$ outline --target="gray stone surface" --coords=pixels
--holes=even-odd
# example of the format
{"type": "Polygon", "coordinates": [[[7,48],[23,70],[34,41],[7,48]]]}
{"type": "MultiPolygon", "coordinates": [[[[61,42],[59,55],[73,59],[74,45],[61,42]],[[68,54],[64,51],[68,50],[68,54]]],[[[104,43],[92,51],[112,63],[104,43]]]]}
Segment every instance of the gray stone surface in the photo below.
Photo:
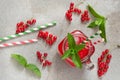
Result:
{"type": "MultiPolygon", "coordinates": [[[[76,3],[81,0],[29,0],[0,0],[0,37],[3,37],[15,33],[16,25],[17,22],[21,21],[25,21],[31,18],[36,18],[37,20],[37,24],[35,25],[41,25],[48,22],[55,20],[57,21],[57,25],[54,27],[47,29],[43,31],[48,31],[58,36],[58,40],[57,41],[52,47],[48,47],[44,42],[40,40],[39,42],[31,44],[12,47],[6,48],[0,48],[0,80],[65,80],[99,80],[97,77],[97,59],[101,52],[103,50],[107,48],[111,49],[111,53],[113,56],[113,58],[110,65],[110,68],[107,73],[103,78],[102,80],[120,80],[120,75],[119,77],[120,71],[120,49],[119,49],[115,47],[119,44],[120,46],[120,21],[120,0],[84,0],[84,4],[77,6],[83,10],[84,10],[87,4],[91,4],[97,11],[98,12],[106,16],[108,20],[107,19],[106,29],[108,42],[106,45],[102,44],[102,43],[95,46],[96,50],[93,56],[92,57],[92,61],[95,65],[95,68],[91,71],[86,70],[85,68],[81,70],[74,68],[72,68],[63,61],[60,58],[57,51],[57,46],[58,44],[68,32],[78,29],[82,31],[88,36],[92,35],[95,31],[86,27],[89,24],[82,24],[80,21],[80,17],[76,15],[73,15],[73,20],[71,24],[68,24],[68,23],[65,19],[64,15],[66,10],[68,9],[70,1],[74,1],[76,3]],[[38,49],[42,52],[48,52],[49,54],[48,59],[53,62],[53,64],[50,68],[46,69],[41,69],[42,75],[41,79],[37,77],[22,67],[13,60],[11,59],[10,54],[13,53],[19,53],[24,56],[25,56],[29,63],[33,63],[37,65],[40,69],[42,67],[41,66],[37,60],[36,57],[35,53],[38,49]]],[[[31,34],[7,41],[5,42],[10,42],[29,39],[35,38],[37,34],[37,32],[32,34],[31,34]]]]}

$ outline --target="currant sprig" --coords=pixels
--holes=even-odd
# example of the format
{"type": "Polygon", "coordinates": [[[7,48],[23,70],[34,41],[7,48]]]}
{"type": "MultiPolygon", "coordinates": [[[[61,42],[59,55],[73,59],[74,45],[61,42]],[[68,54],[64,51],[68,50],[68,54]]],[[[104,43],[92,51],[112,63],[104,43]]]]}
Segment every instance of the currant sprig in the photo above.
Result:
{"type": "Polygon", "coordinates": [[[84,45],[86,44],[82,43],[78,45],[75,43],[75,40],[73,36],[69,33],[68,32],[67,38],[69,49],[65,51],[62,57],[62,59],[71,58],[74,63],[76,66],[76,67],[81,68],[82,68],[82,63],[80,57],[78,56],[78,52],[84,48],[86,46],[84,45]]]}
{"type": "Polygon", "coordinates": [[[98,59],[98,70],[97,74],[98,72],[98,77],[100,77],[104,75],[108,70],[110,61],[111,61],[112,56],[113,55],[109,54],[109,50],[107,49],[101,52],[103,53],[101,55],[98,59]]]}
{"type": "Polygon", "coordinates": [[[38,59],[42,65],[44,67],[53,65],[52,64],[52,62],[46,59],[48,55],[48,53],[44,53],[43,55],[40,51],[37,51],[36,54],[38,59]]]}

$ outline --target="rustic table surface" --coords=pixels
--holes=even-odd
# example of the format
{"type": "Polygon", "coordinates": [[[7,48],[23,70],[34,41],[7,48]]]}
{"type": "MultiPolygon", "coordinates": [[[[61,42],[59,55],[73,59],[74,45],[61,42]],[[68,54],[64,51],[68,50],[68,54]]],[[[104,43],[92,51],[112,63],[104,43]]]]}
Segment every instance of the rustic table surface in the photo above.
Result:
{"type": "MultiPolygon", "coordinates": [[[[92,62],[96,65],[94,69],[90,71],[84,68],[80,70],[75,68],[70,67],[70,66],[63,61],[58,54],[57,49],[58,44],[64,37],[67,33],[77,29],[82,31],[83,32],[88,36],[92,35],[96,30],[90,29],[86,27],[89,24],[84,24],[80,22],[80,17],[76,15],[73,15],[73,20],[71,24],[68,23],[65,18],[65,13],[68,8],[71,1],[75,2],[76,5],[80,0],[18,0],[0,0],[0,37],[3,37],[12,34],[14,34],[16,29],[16,23],[20,21],[25,21],[31,18],[35,18],[37,21],[36,25],[41,25],[51,21],[56,20],[57,21],[57,25],[51,28],[48,28],[43,31],[48,31],[53,34],[58,36],[58,38],[55,44],[51,47],[47,45],[45,45],[45,41],[39,40],[39,42],[31,44],[18,46],[4,48],[0,48],[0,80],[65,80],[100,80],[97,76],[97,59],[100,55],[102,51],[103,50],[107,48],[111,50],[111,53],[113,57],[111,63],[110,62],[110,67],[106,75],[103,76],[102,80],[120,80],[120,48],[117,48],[117,45],[120,45],[120,21],[120,0],[83,0],[84,4],[77,6],[83,10],[85,9],[87,4],[91,4],[97,12],[98,12],[107,17],[106,30],[108,42],[105,44],[101,43],[95,46],[96,50],[94,54],[91,58],[92,62]],[[10,55],[13,53],[18,53],[22,55],[26,58],[28,62],[36,64],[40,69],[41,66],[39,62],[38,62],[35,54],[38,50],[42,52],[46,52],[50,55],[48,55],[48,59],[53,63],[51,67],[49,68],[41,69],[42,75],[41,79],[37,77],[30,72],[26,70],[18,64],[16,63],[12,60],[10,55]]],[[[30,34],[16,38],[5,42],[10,42],[23,40],[36,38],[38,32],[37,32],[30,34]]],[[[0,44],[5,43],[4,41],[0,44]]]]}

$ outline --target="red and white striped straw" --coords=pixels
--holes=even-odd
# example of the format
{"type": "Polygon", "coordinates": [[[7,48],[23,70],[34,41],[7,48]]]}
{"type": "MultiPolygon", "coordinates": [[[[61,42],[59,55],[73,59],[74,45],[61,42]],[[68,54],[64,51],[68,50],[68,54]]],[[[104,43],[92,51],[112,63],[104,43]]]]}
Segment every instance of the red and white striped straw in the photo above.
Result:
{"type": "Polygon", "coordinates": [[[0,48],[12,46],[21,45],[32,43],[37,42],[39,40],[37,39],[32,39],[28,40],[20,41],[8,43],[0,44],[0,48]]]}

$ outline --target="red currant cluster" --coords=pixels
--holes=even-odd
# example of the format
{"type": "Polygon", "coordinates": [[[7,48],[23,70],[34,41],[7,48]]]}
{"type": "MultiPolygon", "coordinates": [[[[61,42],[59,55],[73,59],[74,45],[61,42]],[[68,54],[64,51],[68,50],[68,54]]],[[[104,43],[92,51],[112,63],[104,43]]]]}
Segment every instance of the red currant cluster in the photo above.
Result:
{"type": "MultiPolygon", "coordinates": [[[[65,13],[66,18],[68,21],[72,21],[72,14],[73,12],[78,14],[79,16],[81,14],[81,10],[77,8],[74,7],[74,3],[72,1],[70,4],[69,10],[67,10],[66,15],[65,13]]],[[[89,14],[88,16],[88,11],[86,9],[81,16],[81,22],[89,21],[90,19],[89,14]]]]}
{"type": "Polygon", "coordinates": [[[74,3],[72,1],[70,4],[69,11],[68,9],[65,15],[67,20],[72,21],[72,12],[77,13],[79,15],[81,12],[81,10],[77,8],[74,7],[74,3]]]}
{"type": "Polygon", "coordinates": [[[83,14],[81,16],[81,22],[89,21],[90,19],[89,14],[88,16],[88,11],[86,9],[83,14]]]}
{"type": "Polygon", "coordinates": [[[16,34],[21,33],[19,32],[24,32],[28,27],[36,23],[36,19],[31,19],[33,20],[27,20],[27,22],[25,23],[21,21],[22,22],[17,23],[16,27],[17,29],[16,30],[16,34]]]}
{"type": "Polygon", "coordinates": [[[47,32],[48,31],[44,32],[40,30],[38,34],[38,38],[41,38],[46,41],[46,43],[50,45],[51,46],[57,39],[57,37],[52,34],[51,34],[47,32]]]}
{"type": "Polygon", "coordinates": [[[100,77],[106,73],[109,67],[109,64],[112,57],[110,53],[109,55],[109,50],[107,49],[104,51],[103,51],[101,55],[98,59],[98,76],[100,77]]]}
{"type": "Polygon", "coordinates": [[[36,53],[37,57],[42,65],[44,67],[49,66],[53,63],[47,60],[46,59],[48,55],[47,53],[42,54],[40,51],[37,51],[36,53]]]}

